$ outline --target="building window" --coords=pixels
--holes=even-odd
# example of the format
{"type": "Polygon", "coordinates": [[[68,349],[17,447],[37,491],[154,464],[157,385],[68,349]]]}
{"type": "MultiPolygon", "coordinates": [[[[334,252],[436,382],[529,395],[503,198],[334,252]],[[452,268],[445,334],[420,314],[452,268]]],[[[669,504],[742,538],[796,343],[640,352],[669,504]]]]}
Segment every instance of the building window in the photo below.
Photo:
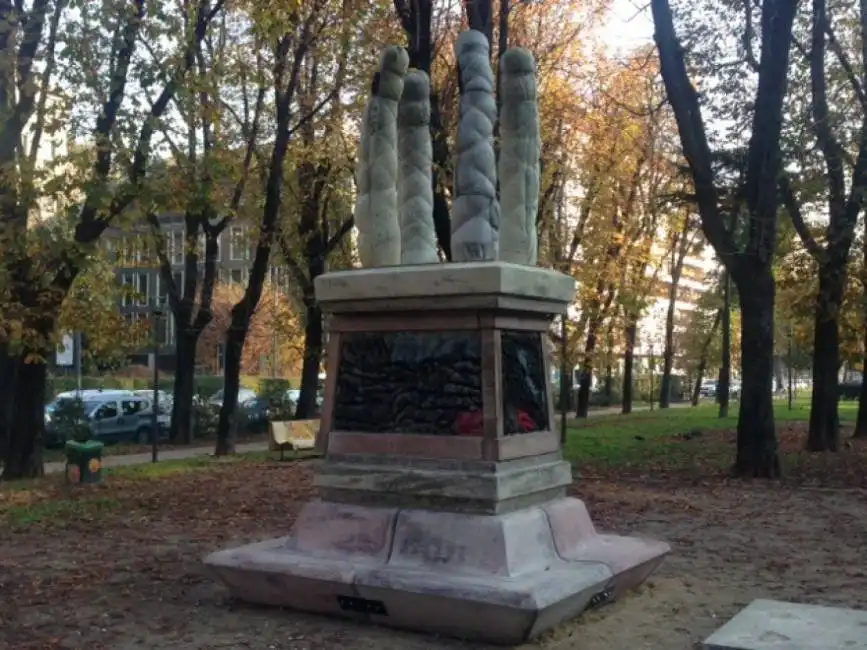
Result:
{"type": "MultiPolygon", "coordinates": [[[[203,263],[206,261],[206,237],[204,233],[201,233],[198,238],[198,251],[199,261],[203,263]]],[[[216,255],[215,259],[218,263],[221,259],[221,238],[218,234],[216,238],[216,255]]]]}
{"type": "Polygon", "coordinates": [[[180,265],[184,263],[184,249],[185,245],[184,238],[184,229],[173,229],[168,234],[166,239],[167,249],[167,255],[172,265],[180,265]]]}
{"type": "Polygon", "coordinates": [[[154,276],[154,280],[156,288],[156,294],[160,303],[160,304],[167,305],[169,301],[168,283],[164,282],[160,274],[158,273],[154,276]]]}
{"type": "Polygon", "coordinates": [[[168,333],[169,329],[168,317],[164,315],[164,316],[156,319],[157,325],[157,339],[160,345],[168,345],[169,341],[168,333]]]}
{"type": "Polygon", "coordinates": [[[120,265],[124,267],[129,267],[133,266],[134,262],[133,242],[129,237],[123,236],[120,241],[120,248],[118,256],[120,265]]]}
{"type": "Polygon", "coordinates": [[[120,278],[121,288],[121,305],[127,307],[133,305],[133,299],[132,294],[134,290],[132,274],[128,273],[123,273],[120,278]]]}
{"type": "Polygon", "coordinates": [[[137,266],[141,266],[148,261],[147,246],[147,241],[143,236],[137,235],[134,240],[135,262],[137,266]]]}
{"type": "Polygon", "coordinates": [[[109,262],[116,265],[118,261],[116,244],[115,240],[109,238],[104,240],[104,249],[107,256],[109,262]]]}
{"type": "Polygon", "coordinates": [[[136,273],[135,288],[136,296],[137,300],[136,304],[143,306],[147,305],[149,301],[148,284],[148,273],[136,273]]]}
{"type": "Polygon", "coordinates": [[[173,274],[173,279],[179,298],[184,298],[184,271],[178,271],[173,274]]]}
{"type": "Polygon", "coordinates": [[[242,284],[244,281],[245,269],[231,269],[230,282],[234,284],[242,284]]]}
{"type": "Polygon", "coordinates": [[[164,319],[166,323],[166,334],[165,345],[172,345],[175,341],[175,318],[173,312],[169,311],[164,319]]]}
{"type": "Polygon", "coordinates": [[[234,226],[230,228],[230,261],[244,261],[249,259],[249,246],[245,236],[244,228],[240,226],[234,226]]]}

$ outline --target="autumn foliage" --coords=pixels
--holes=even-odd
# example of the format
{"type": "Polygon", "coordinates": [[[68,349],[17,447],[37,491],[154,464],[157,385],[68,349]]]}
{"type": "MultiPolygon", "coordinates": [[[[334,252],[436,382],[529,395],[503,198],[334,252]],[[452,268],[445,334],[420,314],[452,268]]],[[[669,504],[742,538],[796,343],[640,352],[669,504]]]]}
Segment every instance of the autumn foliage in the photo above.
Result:
{"type": "MultiPolygon", "coordinates": [[[[242,374],[270,374],[273,370],[277,376],[296,376],[300,369],[301,352],[303,344],[302,332],[303,328],[285,293],[272,285],[266,283],[262,299],[253,314],[243,350],[242,374]]],[[[231,319],[230,313],[233,306],[241,297],[244,288],[233,284],[221,284],[216,287],[213,302],[213,318],[200,337],[197,349],[197,357],[200,367],[209,368],[215,375],[221,371],[220,364],[221,351],[231,319]]]]}

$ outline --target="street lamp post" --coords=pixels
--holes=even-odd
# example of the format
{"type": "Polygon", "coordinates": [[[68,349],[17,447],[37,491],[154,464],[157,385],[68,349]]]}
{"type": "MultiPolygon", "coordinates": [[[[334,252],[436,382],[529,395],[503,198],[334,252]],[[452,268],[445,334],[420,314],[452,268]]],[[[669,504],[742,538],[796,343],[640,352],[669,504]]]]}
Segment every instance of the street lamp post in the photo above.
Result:
{"type": "Polygon", "coordinates": [[[156,463],[158,459],[159,414],[159,376],[158,357],[160,348],[159,335],[159,320],[162,315],[158,296],[155,300],[152,314],[153,344],[153,389],[152,422],[151,432],[152,438],[152,463],[156,463]]]}
{"type": "Polygon", "coordinates": [[[75,333],[74,349],[75,353],[75,361],[76,383],[77,389],[76,398],[81,400],[82,382],[82,335],[80,330],[75,333]]]}
{"type": "Polygon", "coordinates": [[[567,379],[568,366],[567,359],[567,315],[564,313],[561,317],[561,355],[560,378],[560,437],[561,445],[565,445],[567,438],[567,411],[571,400],[568,392],[570,383],[567,379]]]}
{"type": "Polygon", "coordinates": [[[789,412],[793,409],[793,382],[792,369],[793,349],[792,340],[793,334],[791,325],[790,324],[788,330],[787,353],[788,395],[787,403],[789,412]]]}

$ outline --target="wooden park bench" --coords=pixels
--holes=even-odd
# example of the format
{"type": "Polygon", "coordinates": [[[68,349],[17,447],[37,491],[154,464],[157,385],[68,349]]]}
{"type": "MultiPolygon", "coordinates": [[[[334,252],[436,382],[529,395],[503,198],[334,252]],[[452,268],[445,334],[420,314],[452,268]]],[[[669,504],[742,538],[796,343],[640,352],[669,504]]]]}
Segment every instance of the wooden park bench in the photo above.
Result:
{"type": "Polygon", "coordinates": [[[293,451],[315,449],[316,439],[320,425],[320,419],[276,421],[270,422],[270,451],[280,451],[280,459],[283,460],[285,449],[289,448],[293,451]]]}

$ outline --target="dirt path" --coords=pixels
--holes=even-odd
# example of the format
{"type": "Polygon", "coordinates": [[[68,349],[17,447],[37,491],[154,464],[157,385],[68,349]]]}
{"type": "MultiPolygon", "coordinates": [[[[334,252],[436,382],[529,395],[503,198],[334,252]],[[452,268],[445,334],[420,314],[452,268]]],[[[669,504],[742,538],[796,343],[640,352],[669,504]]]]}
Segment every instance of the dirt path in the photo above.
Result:
{"type": "MultiPolygon", "coordinates": [[[[214,444],[206,446],[199,446],[184,448],[162,449],[158,450],[158,461],[176,460],[210,455],[214,453],[214,444]]],[[[107,455],[103,458],[103,467],[113,467],[144,464],[150,463],[153,456],[149,453],[142,453],[107,455]]],[[[245,453],[265,451],[269,448],[268,441],[258,441],[260,442],[238,443],[235,447],[236,453],[245,453]]],[[[62,473],[65,469],[65,462],[46,462],[45,467],[45,474],[62,473]]]]}
{"type": "MultiPolygon", "coordinates": [[[[373,628],[317,617],[230,602],[224,589],[203,573],[200,558],[213,549],[284,534],[304,499],[310,497],[310,465],[264,464],[184,475],[150,483],[152,490],[119,482],[105,489],[106,513],[71,523],[48,522],[0,531],[0,591],[5,597],[0,612],[0,649],[81,648],[202,650],[211,648],[305,650],[453,650],[486,646],[373,628]]],[[[867,608],[867,576],[862,549],[867,548],[867,501],[863,493],[752,487],[650,488],[601,482],[582,483],[578,491],[588,504],[600,529],[654,536],[671,542],[675,550],[657,575],[643,589],[620,602],[591,613],[527,647],[549,650],[690,650],[753,598],[764,597],[867,608]]]]}

